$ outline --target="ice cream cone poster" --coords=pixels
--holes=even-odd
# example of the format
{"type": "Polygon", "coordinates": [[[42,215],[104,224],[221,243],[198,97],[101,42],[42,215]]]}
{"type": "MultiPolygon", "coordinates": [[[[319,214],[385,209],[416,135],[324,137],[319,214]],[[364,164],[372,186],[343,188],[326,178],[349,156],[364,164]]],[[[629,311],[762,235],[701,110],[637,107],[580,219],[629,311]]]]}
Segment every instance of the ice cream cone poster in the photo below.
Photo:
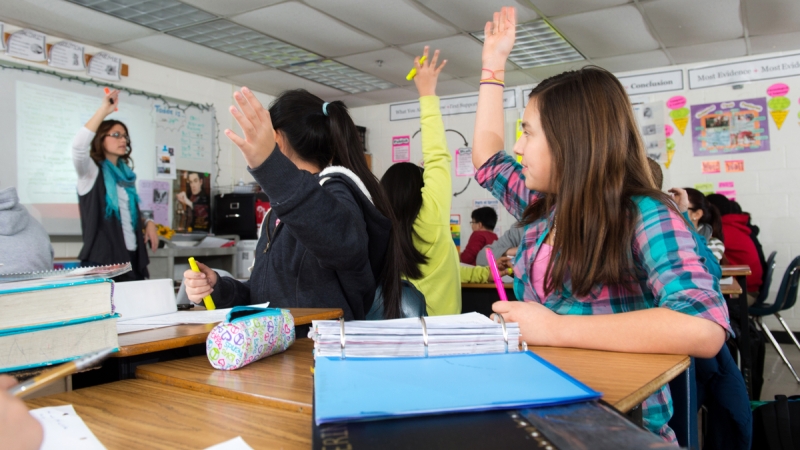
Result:
{"type": "Polygon", "coordinates": [[[670,111],[669,115],[673,123],[679,131],[681,135],[684,135],[689,119],[690,110],[685,107],[687,101],[684,96],[674,96],[667,100],[666,105],[670,111]]]}
{"type": "Polygon", "coordinates": [[[766,118],[767,108],[767,100],[763,98],[746,99],[703,104],[691,106],[691,124],[694,156],[712,156],[721,154],[766,151],[770,150],[769,129],[766,118]]]}
{"type": "Polygon", "coordinates": [[[788,110],[791,103],[789,99],[786,95],[789,91],[789,86],[783,83],[776,83],[768,87],[767,94],[770,98],[767,103],[771,117],[772,117],[778,130],[780,130],[789,112],[788,110]]]}

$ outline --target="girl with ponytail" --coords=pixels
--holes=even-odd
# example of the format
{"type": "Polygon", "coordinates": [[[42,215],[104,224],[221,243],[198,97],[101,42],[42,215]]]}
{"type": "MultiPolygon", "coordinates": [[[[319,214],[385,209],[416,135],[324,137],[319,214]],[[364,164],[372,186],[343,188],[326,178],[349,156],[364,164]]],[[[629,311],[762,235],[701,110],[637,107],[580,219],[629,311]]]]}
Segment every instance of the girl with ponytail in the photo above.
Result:
{"type": "Polygon", "coordinates": [[[274,307],[334,307],[343,309],[345,320],[364,319],[374,303],[376,290],[381,289],[385,319],[400,316],[401,277],[410,267],[400,255],[398,239],[393,232],[393,216],[384,192],[377,179],[368,169],[356,128],[342,101],[327,103],[303,89],[283,92],[266,110],[247,87],[233,95],[239,109],[231,106],[231,112],[243,131],[243,138],[229,129],[224,132],[242,152],[250,172],[270,199],[272,208],[265,218],[256,250],[256,260],[249,280],[245,282],[221,276],[201,263],[201,273],[187,271],[184,275],[189,299],[198,304],[209,293],[218,307],[269,302],[274,307]]]}

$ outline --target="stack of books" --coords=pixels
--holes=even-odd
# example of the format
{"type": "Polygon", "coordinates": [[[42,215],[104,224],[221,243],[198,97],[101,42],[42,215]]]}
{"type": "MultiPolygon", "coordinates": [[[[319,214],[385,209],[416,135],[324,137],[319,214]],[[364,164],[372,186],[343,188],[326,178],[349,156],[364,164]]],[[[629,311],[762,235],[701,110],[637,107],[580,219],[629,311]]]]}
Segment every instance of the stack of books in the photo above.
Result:
{"type": "Polygon", "coordinates": [[[114,284],[110,278],[129,271],[130,263],[111,266],[0,276],[0,311],[4,312],[0,317],[0,373],[33,368],[66,362],[88,353],[104,349],[118,347],[116,324],[117,318],[114,312],[113,299],[114,284]]]}

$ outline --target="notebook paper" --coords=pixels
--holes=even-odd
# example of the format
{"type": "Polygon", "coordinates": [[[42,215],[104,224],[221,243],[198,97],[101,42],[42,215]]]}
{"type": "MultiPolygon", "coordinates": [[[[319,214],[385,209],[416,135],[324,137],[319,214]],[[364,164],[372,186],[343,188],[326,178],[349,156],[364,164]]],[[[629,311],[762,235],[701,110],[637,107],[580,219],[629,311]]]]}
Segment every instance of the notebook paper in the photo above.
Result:
{"type": "Polygon", "coordinates": [[[41,423],[44,433],[44,438],[40,450],[105,450],[105,448],[77,414],[72,405],[63,405],[65,406],[47,407],[31,410],[30,414],[41,423]]]}
{"type": "Polygon", "coordinates": [[[317,357],[315,371],[315,420],[317,424],[350,420],[362,420],[452,412],[461,412],[557,405],[600,398],[601,394],[589,388],[531,352],[450,356],[422,358],[357,358],[317,357]]]}

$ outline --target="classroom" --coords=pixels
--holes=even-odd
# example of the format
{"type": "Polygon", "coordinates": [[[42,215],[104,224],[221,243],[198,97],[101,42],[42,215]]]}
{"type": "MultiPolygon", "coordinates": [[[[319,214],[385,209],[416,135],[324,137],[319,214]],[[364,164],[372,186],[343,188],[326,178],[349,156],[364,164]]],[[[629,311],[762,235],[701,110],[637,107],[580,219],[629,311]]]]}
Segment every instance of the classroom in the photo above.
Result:
{"type": "Polygon", "coordinates": [[[0,446],[4,449],[106,449],[587,448],[800,449],[800,311],[800,3],[793,0],[0,0],[0,310],[0,446]]]}

